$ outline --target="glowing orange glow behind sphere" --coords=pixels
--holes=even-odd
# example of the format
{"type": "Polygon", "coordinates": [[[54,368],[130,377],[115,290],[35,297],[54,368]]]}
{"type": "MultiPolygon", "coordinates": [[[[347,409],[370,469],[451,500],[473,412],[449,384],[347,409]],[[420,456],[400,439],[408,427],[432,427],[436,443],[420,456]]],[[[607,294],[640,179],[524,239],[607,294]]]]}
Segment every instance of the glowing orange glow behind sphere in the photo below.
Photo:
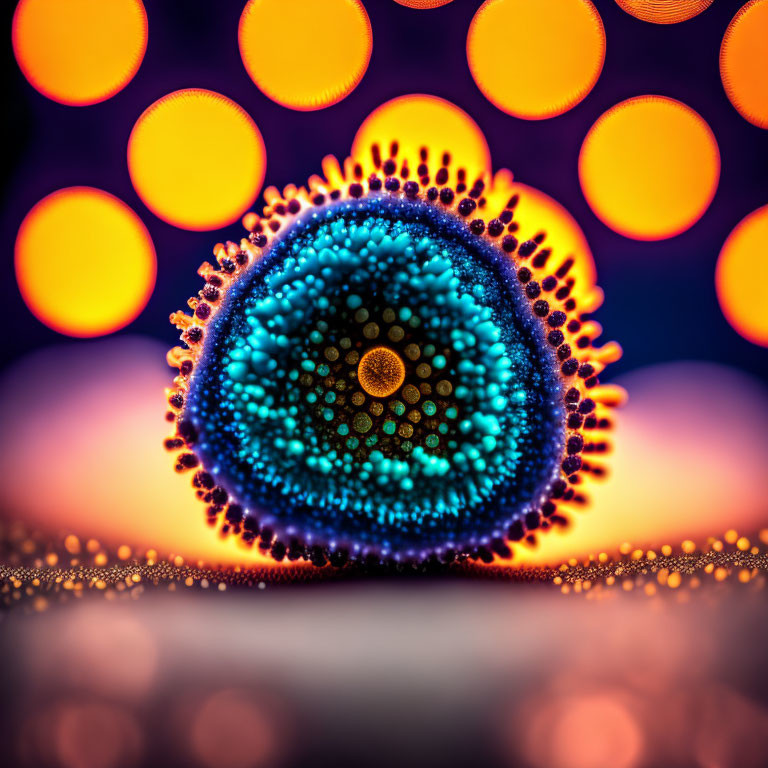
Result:
{"type": "Polygon", "coordinates": [[[139,0],[20,0],[14,16],[12,34],[14,53],[24,75],[34,88],[50,99],[68,105],[83,106],[101,102],[113,96],[128,84],[140,67],[147,47],[148,31],[146,10],[139,0]]]}
{"type": "Polygon", "coordinates": [[[728,98],[740,114],[751,123],[761,128],[768,129],[768,0],[750,0],[736,14],[727,29],[722,42],[720,54],[720,68],[721,78],[728,98]]]}
{"type": "Polygon", "coordinates": [[[760,208],[748,215],[736,226],[727,239],[719,255],[716,270],[716,289],[721,308],[727,320],[739,334],[753,343],[768,347],[768,205],[760,208]]]}
{"type": "Polygon", "coordinates": [[[383,157],[387,159],[391,142],[398,141],[398,158],[407,158],[410,166],[414,171],[418,167],[420,149],[428,147],[434,159],[438,160],[443,152],[451,152],[453,166],[464,167],[472,178],[490,173],[491,161],[488,145],[481,130],[468,114],[452,103],[434,96],[422,94],[412,94],[395,98],[376,108],[362,123],[354,139],[351,154],[368,172],[372,171],[370,147],[376,142],[380,145],[383,157]]]}
{"type": "Polygon", "coordinates": [[[492,184],[485,195],[492,205],[505,204],[514,194],[520,198],[514,210],[514,219],[519,225],[516,235],[520,241],[532,239],[541,233],[545,233],[544,245],[552,249],[557,264],[561,264],[565,257],[572,257],[575,261],[570,273],[578,279],[577,294],[581,289],[590,290],[595,286],[596,270],[591,250],[584,234],[577,222],[564,206],[543,192],[531,186],[513,180],[512,174],[506,170],[501,170],[495,174],[492,184]]]}
{"type": "Polygon", "coordinates": [[[595,214],[610,228],[628,237],[640,240],[656,240],[674,236],[691,227],[706,211],[717,189],[720,170],[720,154],[714,134],[700,115],[683,103],[663,96],[647,95],[623,101],[605,112],[590,129],[582,145],[579,160],[579,177],[584,195],[595,214]]]}
{"type": "Polygon", "coordinates": [[[35,205],[21,224],[15,245],[15,270],[20,291],[28,307],[39,320],[60,333],[81,337],[95,336],[116,331],[131,322],[144,308],[154,288],[156,269],[155,250],[149,234],[138,216],[125,204],[106,192],[88,187],[71,187],[54,192],[35,205]]]}
{"type": "Polygon", "coordinates": [[[626,388],[629,396],[626,405],[618,411],[614,450],[608,478],[590,480],[585,490],[591,500],[590,507],[573,510],[571,526],[550,531],[533,548],[524,543],[515,546],[513,564],[524,565],[556,564],[572,557],[581,558],[617,547],[622,542],[630,542],[633,546],[653,548],[690,538],[698,541],[733,528],[752,531],[765,525],[766,504],[763,479],[768,461],[768,391],[761,382],[737,370],[712,363],[679,361],[642,368],[618,378],[617,383],[626,388]]]}
{"type": "Polygon", "coordinates": [[[532,120],[546,119],[564,113],[580,102],[593,88],[602,70],[606,47],[605,34],[600,16],[590,0],[486,0],[472,19],[467,39],[467,58],[473,78],[484,95],[498,108],[515,117],[532,120]]]}
{"type": "Polygon", "coordinates": [[[238,35],[241,56],[249,76],[264,94],[282,106],[298,110],[317,110],[339,102],[357,86],[366,72],[372,51],[372,31],[368,16],[362,3],[358,0],[249,0],[241,16],[238,35]]]}
{"type": "Polygon", "coordinates": [[[262,185],[266,168],[266,149],[257,125],[239,105],[218,93],[201,89],[185,89],[168,94],[151,105],[137,120],[128,142],[128,166],[134,188],[147,206],[160,218],[178,227],[193,230],[208,230],[232,224],[252,205],[262,185]]]}
{"type": "Polygon", "coordinates": [[[55,535],[63,531],[96,538],[106,546],[128,545],[129,552],[140,553],[149,548],[182,556],[186,561],[280,567],[256,547],[247,547],[238,537],[221,538],[210,528],[198,500],[189,493],[189,478],[172,471],[172,462],[162,444],[169,427],[164,418],[164,389],[169,380],[164,346],[146,338],[123,335],[87,342],[49,347],[35,352],[14,363],[0,378],[0,455],[8,480],[0,486],[0,504],[32,528],[55,535]]]}
{"type": "Polygon", "coordinates": [[[694,17],[706,10],[715,0],[616,0],[617,4],[625,11],[631,15],[643,21],[658,24],[672,24],[681,22],[694,17]]]}

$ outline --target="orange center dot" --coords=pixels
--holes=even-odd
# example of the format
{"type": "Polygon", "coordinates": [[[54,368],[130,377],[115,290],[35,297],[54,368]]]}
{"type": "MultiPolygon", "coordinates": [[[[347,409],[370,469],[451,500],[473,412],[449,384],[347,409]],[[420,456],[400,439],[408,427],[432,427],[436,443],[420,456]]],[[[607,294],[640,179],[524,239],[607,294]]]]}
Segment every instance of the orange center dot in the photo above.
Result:
{"type": "Polygon", "coordinates": [[[157,216],[176,226],[192,230],[207,230],[229,225],[238,219],[253,203],[261,187],[266,169],[266,153],[261,134],[250,116],[236,103],[218,93],[201,89],[187,89],[171,93],[152,104],[139,118],[134,127],[128,143],[128,166],[133,185],[144,202],[157,216]]]}
{"type": "Polygon", "coordinates": [[[443,153],[447,152],[451,154],[453,168],[465,168],[471,179],[490,172],[491,162],[489,149],[482,131],[469,115],[451,102],[431,95],[421,94],[411,94],[392,99],[378,107],[365,119],[355,135],[351,154],[354,159],[362,164],[367,173],[375,170],[371,160],[371,146],[378,143],[383,159],[389,158],[391,142],[398,142],[398,159],[406,159],[414,176],[420,162],[420,150],[428,148],[432,165],[438,167],[443,153]]]}
{"type": "Polygon", "coordinates": [[[41,321],[58,332],[79,337],[91,337],[115,331],[131,322],[143,309],[153,290],[156,272],[155,251],[150,236],[138,216],[123,202],[103,191],[87,187],[73,187],[57,191],[37,203],[22,222],[15,245],[15,266],[18,285],[28,307],[41,321]]]}
{"type": "Polygon", "coordinates": [[[367,69],[372,49],[372,31],[368,16],[362,3],[357,0],[249,0],[241,16],[238,37],[241,56],[249,76],[263,93],[282,106],[298,110],[317,110],[341,101],[358,85],[367,69]]]}
{"type": "Polygon", "coordinates": [[[720,159],[717,143],[709,126],[693,109],[678,101],[663,96],[650,95],[636,97],[617,104],[601,116],[590,129],[582,145],[579,160],[579,176],[583,192],[591,208],[602,221],[620,234],[640,240],[657,240],[677,235],[690,227],[702,216],[714,196],[719,179],[720,159]]]}
{"type": "Polygon", "coordinates": [[[545,119],[564,113],[580,102],[593,88],[602,70],[606,47],[605,33],[600,15],[589,0],[486,0],[472,19],[467,39],[467,58],[473,78],[484,95],[497,107],[510,115],[531,120],[545,119]]]}
{"type": "Polygon", "coordinates": [[[141,64],[147,47],[148,31],[146,12],[141,0],[20,0],[14,16],[12,37],[15,56],[24,75],[33,87],[52,100],[68,105],[83,106],[104,101],[120,91],[135,75],[141,64]]]}
{"type": "Polygon", "coordinates": [[[370,395],[376,397],[386,397],[397,391],[403,383],[405,376],[405,369],[402,359],[393,351],[386,347],[380,346],[372,349],[365,353],[361,359],[358,368],[358,380],[363,389],[370,395]]]}
{"type": "Polygon", "coordinates": [[[720,54],[720,68],[721,78],[728,98],[740,114],[751,123],[768,130],[768,0],[749,0],[736,14],[727,29],[722,42],[720,54]]]}

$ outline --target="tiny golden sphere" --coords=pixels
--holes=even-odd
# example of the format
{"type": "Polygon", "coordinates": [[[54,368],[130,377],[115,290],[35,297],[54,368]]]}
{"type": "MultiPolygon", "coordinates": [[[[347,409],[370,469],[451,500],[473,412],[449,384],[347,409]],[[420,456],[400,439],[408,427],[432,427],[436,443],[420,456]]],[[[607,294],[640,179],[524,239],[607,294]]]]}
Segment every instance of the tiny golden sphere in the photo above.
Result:
{"type": "Polygon", "coordinates": [[[361,358],[357,371],[359,383],[368,394],[377,397],[387,397],[399,389],[405,379],[405,367],[401,358],[393,351],[386,347],[380,346],[369,350],[361,358]]]}

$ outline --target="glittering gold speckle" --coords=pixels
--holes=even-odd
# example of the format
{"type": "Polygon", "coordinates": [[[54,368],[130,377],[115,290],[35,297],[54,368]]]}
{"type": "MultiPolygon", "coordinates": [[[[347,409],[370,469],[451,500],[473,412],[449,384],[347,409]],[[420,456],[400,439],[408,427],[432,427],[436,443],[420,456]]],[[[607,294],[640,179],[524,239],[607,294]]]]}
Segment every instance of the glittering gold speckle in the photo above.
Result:
{"type": "Polygon", "coordinates": [[[410,438],[413,434],[413,428],[411,424],[406,423],[402,423],[398,428],[398,434],[402,437],[406,439],[410,438]]]}
{"type": "Polygon", "coordinates": [[[418,389],[412,384],[408,384],[403,388],[402,392],[402,396],[405,401],[410,404],[415,404],[420,398],[420,393],[418,389]]]}

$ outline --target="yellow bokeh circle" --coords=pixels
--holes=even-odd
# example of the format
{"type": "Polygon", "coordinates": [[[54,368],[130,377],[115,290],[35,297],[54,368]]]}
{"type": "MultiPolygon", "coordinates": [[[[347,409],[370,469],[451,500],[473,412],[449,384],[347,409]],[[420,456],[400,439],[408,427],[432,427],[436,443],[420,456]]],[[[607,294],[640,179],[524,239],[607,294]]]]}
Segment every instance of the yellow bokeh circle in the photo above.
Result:
{"type": "Polygon", "coordinates": [[[18,232],[15,248],[15,269],[18,286],[28,307],[39,320],[60,333],[78,337],[92,337],[116,331],[131,322],[142,310],[151,296],[156,276],[156,258],[153,243],[143,223],[131,208],[107,192],[89,187],[71,187],[56,191],[38,202],[25,217],[18,232]]]}
{"type": "Polygon", "coordinates": [[[553,250],[553,257],[558,265],[567,258],[573,258],[574,264],[568,274],[578,279],[578,290],[592,290],[596,281],[596,268],[592,253],[583,231],[568,210],[557,201],[540,190],[526,184],[515,181],[509,170],[500,170],[495,175],[492,184],[485,193],[491,211],[503,207],[512,196],[517,196],[518,200],[514,208],[514,219],[518,226],[515,234],[520,242],[545,234],[544,246],[553,250]]]}
{"type": "Polygon", "coordinates": [[[716,270],[716,289],[721,308],[727,320],[738,333],[755,344],[768,347],[768,204],[756,210],[743,219],[729,235],[719,255],[716,270]]]}
{"type": "Polygon", "coordinates": [[[728,98],[740,114],[751,123],[761,128],[768,129],[768,0],[750,0],[736,14],[729,25],[723,39],[720,52],[720,68],[721,78],[728,98]]]}
{"type": "Polygon", "coordinates": [[[599,78],[605,57],[606,41],[602,20],[594,5],[587,0],[487,0],[472,19],[467,38],[467,58],[472,76],[483,94],[498,108],[515,117],[532,120],[546,119],[566,112],[585,98],[599,78]]]}
{"type": "Polygon", "coordinates": [[[232,224],[252,205],[260,190],[266,169],[266,153],[262,137],[256,124],[238,104],[216,92],[200,89],[185,89],[168,94],[151,105],[137,120],[128,142],[128,166],[133,185],[145,204],[160,218],[178,227],[193,230],[209,230],[232,224]]]}
{"type": "Polygon", "coordinates": [[[372,30],[365,8],[359,0],[249,0],[242,13],[239,25],[238,38],[241,56],[249,76],[264,94],[282,106],[303,111],[320,109],[341,101],[358,85],[367,69],[372,50],[372,30]]]}
{"type": "Polygon", "coordinates": [[[706,10],[715,0],[616,0],[617,4],[625,11],[631,15],[643,21],[658,24],[672,24],[682,22],[694,17],[706,10]]]}
{"type": "Polygon", "coordinates": [[[48,98],[67,105],[82,106],[101,102],[111,97],[127,85],[139,69],[147,47],[148,31],[146,10],[140,0],[20,0],[13,19],[12,39],[15,56],[23,73],[32,86],[48,98]]]}
{"type": "Polygon", "coordinates": [[[424,94],[411,94],[392,99],[378,107],[363,121],[354,138],[351,154],[367,171],[371,171],[371,148],[373,144],[379,144],[383,158],[387,158],[392,141],[398,143],[398,158],[407,158],[410,167],[415,170],[418,166],[421,148],[427,148],[433,163],[439,163],[443,153],[450,153],[453,167],[463,167],[472,178],[490,173],[491,161],[488,145],[481,130],[468,114],[452,103],[438,97],[424,94]]]}
{"type": "Polygon", "coordinates": [[[594,124],[583,142],[579,158],[579,178],[585,198],[594,212],[607,226],[628,237],[641,240],[657,240],[674,236],[691,227],[705,212],[717,189],[720,170],[720,155],[715,137],[705,120],[687,105],[670,98],[647,94],[624,101],[607,110],[594,124]]]}

